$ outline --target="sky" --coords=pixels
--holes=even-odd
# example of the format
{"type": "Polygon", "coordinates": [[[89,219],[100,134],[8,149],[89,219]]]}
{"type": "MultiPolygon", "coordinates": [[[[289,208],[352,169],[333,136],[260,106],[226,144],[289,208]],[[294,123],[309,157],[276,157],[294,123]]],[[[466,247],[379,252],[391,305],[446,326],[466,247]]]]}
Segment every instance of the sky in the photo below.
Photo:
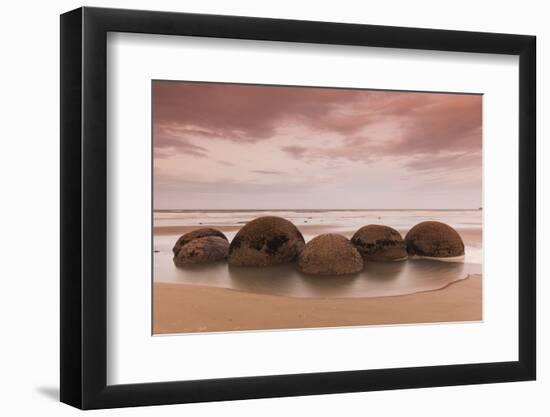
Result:
{"type": "Polygon", "coordinates": [[[370,90],[167,81],[153,81],[153,145],[154,209],[379,209],[478,209],[482,204],[482,95],[370,90]]]}

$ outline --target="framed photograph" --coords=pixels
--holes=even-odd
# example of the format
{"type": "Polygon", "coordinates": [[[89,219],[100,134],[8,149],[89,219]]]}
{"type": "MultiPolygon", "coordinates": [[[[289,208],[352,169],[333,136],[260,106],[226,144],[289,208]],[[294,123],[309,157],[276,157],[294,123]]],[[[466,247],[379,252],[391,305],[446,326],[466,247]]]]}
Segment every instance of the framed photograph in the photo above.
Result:
{"type": "Polygon", "coordinates": [[[533,36],[241,17],[94,8],[81,8],[61,15],[61,402],[87,409],[533,380],[536,375],[536,243],[535,40],[533,36]]]}

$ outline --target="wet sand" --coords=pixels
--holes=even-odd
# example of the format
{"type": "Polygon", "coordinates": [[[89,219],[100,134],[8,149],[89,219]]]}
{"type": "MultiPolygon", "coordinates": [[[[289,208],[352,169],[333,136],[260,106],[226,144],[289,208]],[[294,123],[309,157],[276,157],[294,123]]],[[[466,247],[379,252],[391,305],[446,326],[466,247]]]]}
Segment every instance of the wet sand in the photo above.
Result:
{"type": "Polygon", "coordinates": [[[481,275],[473,274],[469,278],[453,283],[442,289],[397,296],[362,298],[302,298],[254,293],[228,289],[186,284],[154,283],[153,318],[153,334],[172,334],[177,333],[306,328],[419,323],[478,321],[482,319],[482,284],[481,275]]]}

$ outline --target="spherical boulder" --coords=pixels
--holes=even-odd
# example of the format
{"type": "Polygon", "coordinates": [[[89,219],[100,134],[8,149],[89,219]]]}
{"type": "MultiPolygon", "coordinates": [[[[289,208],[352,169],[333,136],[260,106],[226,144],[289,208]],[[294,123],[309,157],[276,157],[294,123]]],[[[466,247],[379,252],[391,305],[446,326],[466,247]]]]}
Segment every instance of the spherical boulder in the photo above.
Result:
{"type": "Polygon", "coordinates": [[[229,244],[227,240],[216,236],[208,236],[204,237],[200,237],[192,240],[182,247],[175,255],[173,259],[176,266],[182,267],[191,265],[202,264],[220,261],[226,259],[228,252],[229,244]]]}
{"type": "Polygon", "coordinates": [[[462,239],[455,229],[444,223],[433,221],[425,221],[416,225],[406,234],[405,241],[408,254],[412,256],[431,257],[443,258],[464,256],[464,245],[462,239]]]}
{"type": "Polygon", "coordinates": [[[303,237],[299,230],[289,221],[283,218],[274,216],[266,216],[254,219],[241,228],[230,244],[228,258],[228,264],[235,266],[271,266],[295,261],[295,260],[305,244],[303,237]]]}
{"type": "Polygon", "coordinates": [[[407,252],[405,243],[398,231],[388,226],[378,225],[367,225],[360,228],[353,236],[351,241],[365,260],[380,261],[390,261],[403,260],[407,258],[407,252]]]}
{"type": "Polygon", "coordinates": [[[216,229],[210,228],[200,228],[187,233],[181,236],[176,242],[172,250],[175,256],[180,251],[183,246],[195,239],[210,236],[218,237],[228,241],[227,237],[220,231],[216,229]]]}
{"type": "Polygon", "coordinates": [[[298,258],[298,268],[302,273],[317,275],[338,275],[358,273],[363,269],[364,263],[361,255],[348,239],[343,236],[336,234],[324,234],[316,237],[306,244],[298,258]]]}

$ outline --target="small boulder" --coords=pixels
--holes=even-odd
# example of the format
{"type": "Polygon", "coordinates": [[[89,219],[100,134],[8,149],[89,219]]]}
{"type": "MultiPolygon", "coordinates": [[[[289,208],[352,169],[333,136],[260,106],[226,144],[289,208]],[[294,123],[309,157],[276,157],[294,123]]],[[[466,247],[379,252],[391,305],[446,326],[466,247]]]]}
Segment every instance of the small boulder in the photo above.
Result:
{"type": "Polygon", "coordinates": [[[235,266],[271,266],[295,261],[298,255],[304,246],[305,242],[302,235],[295,225],[283,218],[274,216],[266,216],[254,219],[241,228],[230,244],[228,258],[228,264],[235,266]]]}
{"type": "Polygon", "coordinates": [[[446,224],[435,221],[425,221],[414,226],[406,235],[405,240],[408,254],[412,256],[435,257],[442,258],[464,256],[464,245],[462,239],[455,229],[446,224]]]}
{"type": "Polygon", "coordinates": [[[299,256],[298,261],[298,269],[302,272],[307,274],[322,275],[338,275],[358,273],[363,269],[364,264],[363,259],[359,252],[351,243],[348,239],[343,236],[335,234],[324,234],[316,237],[306,244],[299,256]]]}
{"type": "Polygon", "coordinates": [[[226,259],[228,251],[229,245],[227,240],[217,236],[207,236],[194,239],[183,246],[173,258],[175,265],[181,267],[192,265],[208,263],[220,261],[226,259]]]}
{"type": "Polygon", "coordinates": [[[220,231],[212,228],[200,228],[187,233],[181,236],[177,241],[172,249],[175,256],[180,251],[183,246],[195,239],[210,236],[218,237],[228,241],[227,237],[220,231]]]}
{"type": "Polygon", "coordinates": [[[380,261],[390,261],[403,260],[407,258],[407,252],[405,243],[398,231],[390,227],[381,225],[367,225],[359,229],[352,237],[351,242],[357,249],[365,260],[380,261]]]}

